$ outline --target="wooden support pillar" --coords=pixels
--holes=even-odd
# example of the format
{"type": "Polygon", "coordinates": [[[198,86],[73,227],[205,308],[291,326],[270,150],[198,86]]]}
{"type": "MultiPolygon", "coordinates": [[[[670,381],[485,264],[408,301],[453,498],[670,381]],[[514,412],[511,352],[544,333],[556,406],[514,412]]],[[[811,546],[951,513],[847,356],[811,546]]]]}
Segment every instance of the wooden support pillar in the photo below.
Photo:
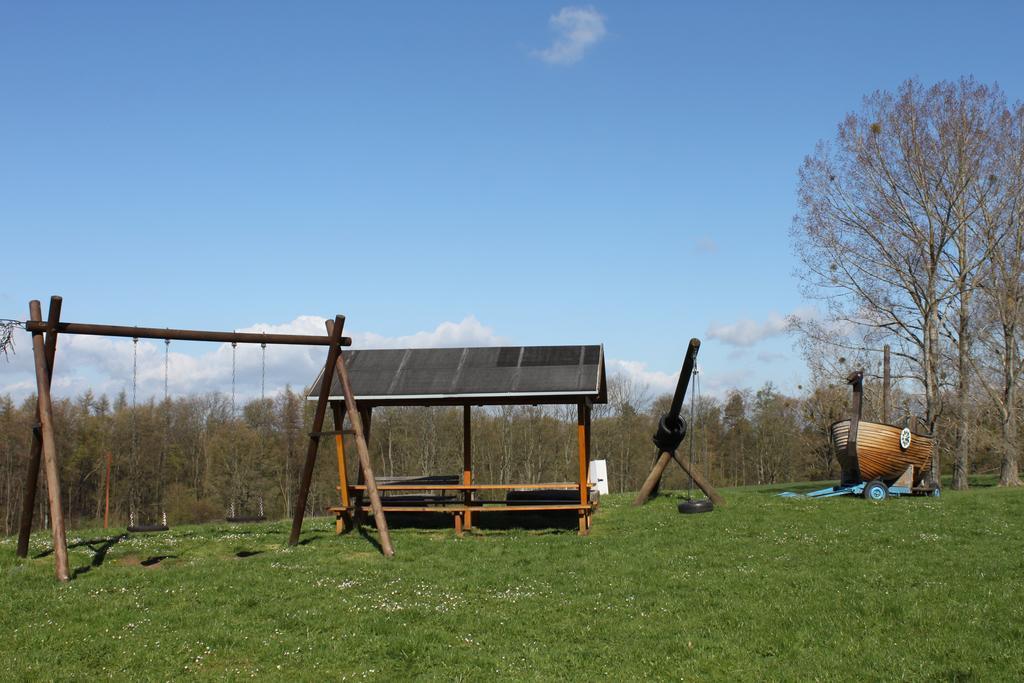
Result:
{"type": "Polygon", "coordinates": [[[842,485],[854,483],[861,480],[857,450],[857,442],[860,422],[862,413],[863,395],[863,371],[855,371],[849,375],[848,381],[853,387],[851,406],[850,428],[848,432],[846,453],[850,471],[844,468],[842,485]]]}
{"type": "Polygon", "coordinates": [[[103,528],[108,530],[109,524],[110,485],[112,458],[112,452],[108,451],[107,450],[106,457],[105,497],[104,512],[104,523],[103,528]]]}
{"type": "Polygon", "coordinates": [[[331,402],[331,406],[335,428],[335,441],[338,471],[340,505],[342,509],[338,516],[336,523],[336,533],[339,534],[352,528],[352,515],[349,504],[349,493],[347,481],[347,463],[345,455],[343,433],[343,425],[345,412],[343,404],[336,402],[331,402]]]}
{"type": "MultiPolygon", "coordinates": [[[[361,488],[356,490],[353,506],[353,524],[356,529],[359,529],[365,521],[365,516],[363,510],[363,499],[365,488],[361,488]]],[[[368,445],[372,430],[372,409],[368,408],[359,408],[359,415],[362,421],[362,425],[364,436],[368,445]]],[[[364,471],[360,464],[357,468],[357,485],[361,487],[365,486],[366,480],[364,471]]]]}
{"type": "MultiPolygon", "coordinates": [[[[463,465],[462,484],[468,486],[472,484],[472,448],[471,425],[471,407],[465,404],[463,414],[463,465]]],[[[468,510],[463,515],[462,528],[468,530],[472,528],[472,512],[468,510]]],[[[471,505],[473,496],[472,491],[468,490],[463,491],[463,503],[467,508],[471,505]]]]}
{"type": "MultiPolygon", "coordinates": [[[[39,412],[37,404],[36,417],[36,426],[33,430],[32,442],[30,452],[23,498],[18,542],[16,552],[17,556],[23,558],[27,557],[29,541],[33,522],[42,452],[42,441],[39,426],[39,412]]],[[[62,300],[61,296],[52,296],[49,305],[46,334],[44,344],[48,382],[52,381],[57,336],[56,327],[59,322],[62,300]]]]}
{"type": "MultiPolygon", "coordinates": [[[[587,426],[589,407],[586,403],[582,402],[578,404],[577,434],[578,448],[578,470],[579,502],[581,506],[588,504],[589,493],[587,480],[588,476],[587,470],[588,464],[587,456],[588,442],[587,426]]],[[[585,536],[588,532],[587,510],[581,509],[578,514],[579,534],[585,536]]]]}
{"type": "Polygon", "coordinates": [[[888,424],[890,419],[891,373],[890,346],[887,343],[883,348],[883,361],[882,410],[881,423],[888,424]]]}
{"type": "Polygon", "coordinates": [[[317,402],[304,466],[297,496],[289,544],[294,546],[298,543],[319,445],[319,441],[328,405],[333,369],[337,360],[340,356],[344,316],[338,315],[332,323],[328,320],[330,343],[317,402]]]}
{"type": "MultiPolygon", "coordinates": [[[[47,363],[45,345],[42,332],[33,332],[32,339],[38,397],[37,401],[43,464],[45,471],[53,540],[56,576],[61,582],[70,580],[64,520],[62,506],[59,467],[55,442],[51,398],[50,391],[51,377],[47,363]]],[[[41,321],[41,309],[39,301],[33,300],[30,304],[30,320],[41,321]]],[[[51,334],[56,334],[54,329],[51,334]]]]}
{"type": "MultiPolygon", "coordinates": [[[[591,436],[592,432],[591,423],[592,407],[588,401],[585,406],[585,423],[584,427],[585,439],[586,464],[585,475],[588,496],[587,501],[589,505],[591,501],[589,498],[590,490],[593,483],[589,481],[589,475],[590,463],[592,459],[591,448],[591,436]]],[[[590,527],[591,529],[593,508],[591,507],[586,510],[586,525],[589,532],[590,527]]]]}

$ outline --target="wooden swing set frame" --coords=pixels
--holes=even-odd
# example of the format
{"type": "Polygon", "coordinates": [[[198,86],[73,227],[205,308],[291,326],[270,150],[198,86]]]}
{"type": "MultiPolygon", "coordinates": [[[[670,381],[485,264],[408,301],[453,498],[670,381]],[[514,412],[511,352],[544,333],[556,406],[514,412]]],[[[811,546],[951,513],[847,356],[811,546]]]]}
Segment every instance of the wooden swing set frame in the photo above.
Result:
{"type": "MultiPolygon", "coordinates": [[[[394,552],[372,469],[363,428],[342,355],[342,347],[351,346],[351,338],[342,336],[345,317],[339,314],[326,322],[326,336],[284,334],[247,333],[161,328],[153,328],[61,322],[62,296],[52,296],[46,321],[42,317],[40,301],[32,300],[29,304],[30,316],[24,327],[31,334],[37,389],[37,422],[34,426],[25,486],[16,555],[23,558],[27,556],[40,468],[44,468],[52,531],[56,578],[68,582],[71,578],[68,558],[66,532],[62,507],[59,463],[55,440],[51,388],[58,335],[66,334],[189,341],[326,346],[328,350],[324,371],[326,377],[336,372],[343,388],[346,407],[351,421],[361,468],[384,555],[390,557],[394,552]]],[[[289,545],[296,545],[299,540],[316,458],[327,409],[330,383],[324,382],[318,397],[289,538],[289,545]]]]}

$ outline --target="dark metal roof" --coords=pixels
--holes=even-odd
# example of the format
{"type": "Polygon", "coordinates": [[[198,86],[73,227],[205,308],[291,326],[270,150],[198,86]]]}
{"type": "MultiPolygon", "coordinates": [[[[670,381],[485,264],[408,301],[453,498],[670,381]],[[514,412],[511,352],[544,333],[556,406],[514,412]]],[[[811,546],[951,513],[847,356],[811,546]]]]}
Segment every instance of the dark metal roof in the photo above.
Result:
{"type": "MultiPolygon", "coordinates": [[[[588,399],[595,403],[606,403],[606,388],[603,346],[547,346],[364,350],[345,350],[343,354],[354,394],[361,407],[384,405],[453,405],[573,403],[588,399]]],[[[330,393],[331,400],[343,400],[340,384],[335,374],[330,393]]],[[[308,393],[310,398],[317,398],[320,388],[322,371],[308,393]]]]}

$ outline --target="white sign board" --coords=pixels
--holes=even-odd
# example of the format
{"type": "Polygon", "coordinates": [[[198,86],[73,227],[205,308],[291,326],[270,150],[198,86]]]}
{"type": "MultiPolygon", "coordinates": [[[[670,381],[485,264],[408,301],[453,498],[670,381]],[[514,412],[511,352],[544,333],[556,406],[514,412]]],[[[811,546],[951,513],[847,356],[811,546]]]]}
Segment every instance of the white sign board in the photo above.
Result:
{"type": "Polygon", "coordinates": [[[594,460],[589,462],[588,480],[595,489],[602,495],[607,495],[609,491],[607,479],[607,465],[605,460],[594,460]]]}

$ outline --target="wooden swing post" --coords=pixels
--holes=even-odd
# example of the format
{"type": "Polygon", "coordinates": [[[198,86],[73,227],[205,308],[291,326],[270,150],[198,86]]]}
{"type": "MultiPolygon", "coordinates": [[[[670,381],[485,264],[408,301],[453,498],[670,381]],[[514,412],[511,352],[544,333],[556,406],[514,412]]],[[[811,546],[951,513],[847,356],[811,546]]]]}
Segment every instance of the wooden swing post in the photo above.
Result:
{"type": "MultiPolygon", "coordinates": [[[[70,577],[62,502],[59,469],[55,444],[50,388],[52,377],[47,362],[43,332],[32,332],[33,351],[37,384],[37,401],[43,465],[45,471],[55,558],[55,571],[57,579],[61,581],[69,581],[70,577]]],[[[30,320],[41,321],[41,307],[39,301],[33,300],[30,304],[30,320]]],[[[55,337],[56,333],[51,329],[50,333],[55,337]]]]}
{"type": "MultiPolygon", "coordinates": [[[[62,506],[59,465],[54,436],[52,398],[50,393],[58,334],[66,334],[191,341],[325,346],[329,349],[324,372],[330,372],[340,355],[342,346],[351,345],[352,340],[341,335],[344,316],[336,316],[337,325],[327,336],[228,332],[164,328],[152,328],[60,322],[62,297],[52,296],[47,321],[43,323],[40,303],[36,300],[30,301],[30,317],[24,328],[31,334],[37,387],[37,424],[33,428],[33,438],[26,477],[16,554],[26,558],[35,510],[35,502],[40,466],[45,470],[54,544],[54,553],[57,578],[63,581],[70,580],[65,527],[62,506]]],[[[327,406],[327,389],[318,405],[296,508],[290,543],[297,543],[309,489],[319,436],[327,406]]],[[[111,454],[108,452],[104,507],[104,527],[109,526],[109,495],[111,454]]]]}
{"type": "MultiPolygon", "coordinates": [[[[343,356],[340,352],[335,359],[335,372],[340,382],[348,415],[353,429],[360,466],[380,540],[381,550],[386,557],[392,557],[395,552],[391,542],[390,535],[371,462],[362,418],[351,387],[343,356]]],[[[321,392],[329,394],[331,383],[328,379],[331,375],[325,372],[321,392]]],[[[344,317],[334,324],[336,328],[344,323],[344,317]]]]}
{"type": "MultiPolygon", "coordinates": [[[[24,491],[18,543],[16,551],[17,556],[23,558],[27,557],[29,542],[33,521],[41,460],[42,446],[38,403],[37,401],[36,422],[34,428],[24,491]]],[[[49,387],[52,377],[55,356],[57,335],[55,331],[45,333],[44,347],[47,373],[47,386],[49,387]]],[[[54,331],[59,322],[62,300],[61,296],[51,296],[46,327],[54,331]]],[[[30,312],[33,307],[30,302],[30,312]]]]}
{"type": "MultiPolygon", "coordinates": [[[[309,438],[307,453],[296,501],[292,527],[289,539],[289,545],[298,545],[302,525],[322,430],[325,417],[328,406],[329,384],[320,391],[315,409],[311,432],[309,438]]],[[[337,315],[328,338],[331,340],[325,365],[325,374],[333,367],[335,362],[340,355],[341,332],[344,324],[344,316],[337,315]]]]}

